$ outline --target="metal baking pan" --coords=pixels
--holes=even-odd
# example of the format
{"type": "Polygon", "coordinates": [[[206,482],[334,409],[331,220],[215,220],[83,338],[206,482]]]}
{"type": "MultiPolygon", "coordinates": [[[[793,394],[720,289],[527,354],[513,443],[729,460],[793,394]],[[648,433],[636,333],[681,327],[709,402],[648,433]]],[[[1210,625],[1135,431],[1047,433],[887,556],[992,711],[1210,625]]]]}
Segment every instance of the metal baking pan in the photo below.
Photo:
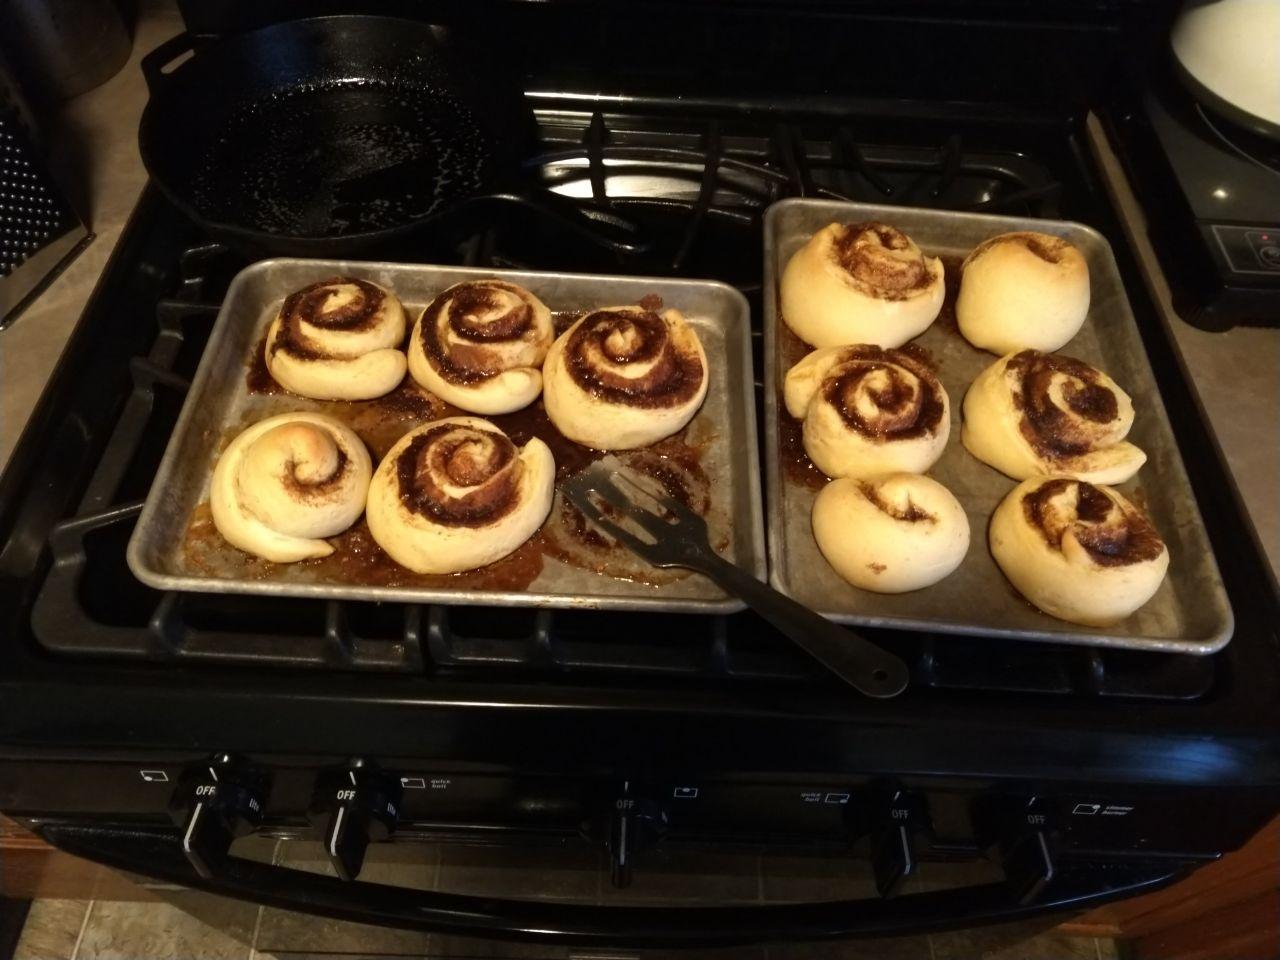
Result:
{"type": "Polygon", "coordinates": [[[1094,229],[1074,222],[799,199],[774,203],[765,214],[765,392],[768,522],[771,582],[780,589],[837,621],[868,626],[1204,655],[1222,648],[1232,636],[1233,616],[1203,522],[1108,242],[1094,229]],[[997,357],[970,346],[956,330],[952,305],[960,262],[977,243],[999,233],[1030,229],[1062,236],[1082,250],[1090,269],[1092,296],[1088,318],[1081,332],[1060,351],[1108,372],[1133,398],[1137,417],[1129,439],[1146,452],[1149,460],[1135,478],[1118,489],[1145,509],[1169,546],[1171,561],[1167,578],[1153,598],[1131,617],[1110,628],[1088,628],[1061,621],[1035,609],[1004,578],[987,548],[986,533],[991,513],[1016,483],[969,454],[960,441],[961,405],[970,382],[997,357]],[[816,491],[787,461],[798,444],[799,425],[790,419],[781,400],[783,375],[808,349],[780,321],[777,286],[788,259],[814,232],[830,223],[881,220],[904,230],[930,255],[943,257],[948,277],[948,300],[939,319],[915,341],[932,355],[951,400],[952,429],[947,449],[930,474],[954,493],[966,509],[971,529],[970,551],[957,571],[933,587],[898,595],[872,593],[847,585],[824,560],[811,533],[810,514],[816,491]]]}
{"type": "MultiPolygon", "coordinates": [[[[744,605],[701,576],[649,568],[623,548],[596,546],[576,563],[547,548],[550,523],[510,560],[451,577],[421,577],[395,565],[370,540],[335,538],[335,558],[273,565],[235,549],[220,538],[207,518],[208,485],[220,450],[244,427],[268,416],[295,410],[329,413],[350,424],[370,446],[375,464],[397,438],[424,421],[458,413],[407,381],[386,399],[362,402],[313,401],[284,392],[274,385],[260,360],[262,339],[284,296],[315,281],[339,275],[368,279],[395,291],[411,320],[440,291],[459,280],[498,277],[526,286],[555,311],[569,313],[636,301],[654,294],[683,313],[698,332],[708,357],[710,382],[706,402],[689,426],[671,442],[690,469],[703,471],[708,522],[721,553],[763,579],[766,566],[753,395],[749,306],[739,291],[718,282],[495,270],[376,262],[276,259],[251,264],[233,279],[126,553],[130,569],[144,584],[168,590],[430,603],[644,610],[711,613],[736,611],[744,605]]],[[[551,425],[529,413],[490,418],[515,435],[514,421],[526,434],[545,435],[551,425]]]]}

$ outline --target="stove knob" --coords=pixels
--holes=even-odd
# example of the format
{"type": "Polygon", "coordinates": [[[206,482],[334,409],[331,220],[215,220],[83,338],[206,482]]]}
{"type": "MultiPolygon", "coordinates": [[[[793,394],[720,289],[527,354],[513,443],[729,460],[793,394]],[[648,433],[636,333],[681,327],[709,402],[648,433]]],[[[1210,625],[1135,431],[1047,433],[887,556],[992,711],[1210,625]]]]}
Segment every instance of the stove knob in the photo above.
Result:
{"type": "Polygon", "coordinates": [[[402,788],[398,778],[381,772],[369,762],[357,759],[344,768],[323,773],[317,782],[308,814],[310,821],[322,830],[325,850],[338,876],[345,880],[354,880],[361,870],[369,842],[387,840],[398,822],[402,788]]]}
{"type": "Polygon", "coordinates": [[[631,882],[634,853],[661,836],[667,826],[667,814],[662,805],[651,799],[635,795],[629,783],[624,783],[621,794],[615,799],[609,822],[606,843],[611,862],[611,879],[613,886],[620,889],[628,887],[631,882]]]}
{"type": "Polygon", "coordinates": [[[170,816],[182,829],[181,848],[201,877],[210,878],[225,859],[233,839],[250,833],[260,824],[265,800],[265,778],[226,753],[214,756],[207,764],[189,771],[182,779],[170,802],[170,816]]]}
{"type": "Polygon", "coordinates": [[[870,841],[870,856],[877,889],[882,897],[889,898],[898,894],[907,878],[916,871],[916,848],[931,828],[925,797],[890,784],[874,785],[850,807],[854,837],[868,836],[870,841]]]}
{"type": "Polygon", "coordinates": [[[992,797],[982,802],[974,817],[980,843],[989,848],[994,847],[998,852],[1007,883],[1016,901],[1022,906],[1034,902],[1054,877],[1055,867],[1052,852],[1056,828],[1052,802],[1042,796],[1024,797],[992,797]]]}

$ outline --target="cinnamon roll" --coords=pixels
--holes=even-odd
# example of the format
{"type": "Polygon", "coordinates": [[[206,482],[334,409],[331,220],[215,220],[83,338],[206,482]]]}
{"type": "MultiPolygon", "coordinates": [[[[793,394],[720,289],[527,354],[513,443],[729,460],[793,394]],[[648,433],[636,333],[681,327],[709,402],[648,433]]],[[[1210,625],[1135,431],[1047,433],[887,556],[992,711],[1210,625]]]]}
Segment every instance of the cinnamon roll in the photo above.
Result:
{"type": "Polygon", "coordinates": [[[392,293],[369,281],[351,278],[335,278],[313,284],[287,297],[267,333],[265,352],[266,365],[273,378],[288,390],[305,397],[326,400],[364,400],[382,396],[394,389],[404,377],[407,361],[399,348],[404,340],[406,325],[402,305],[392,293]]]}
{"type": "Polygon", "coordinates": [[[1056,236],[1032,232],[1015,232],[992,237],[975,248],[963,262],[960,288],[955,308],[959,331],[973,346],[1001,355],[1029,348],[1049,352],[1059,349],[1076,335],[1087,316],[1090,300],[1089,268],[1081,252],[1071,242],[1056,236]]]}
{"type": "Polygon", "coordinates": [[[994,512],[989,529],[989,542],[995,560],[1008,579],[1037,608],[1060,619],[1091,626],[1107,626],[1126,618],[1150,599],[1162,582],[1169,564],[1168,550],[1154,527],[1138,509],[1114,489],[1064,477],[1026,479],[1007,495],[994,512]]]}
{"type": "Polygon", "coordinates": [[[892,472],[924,473],[941,457],[950,433],[949,397],[939,380],[925,363],[905,351],[883,349],[870,345],[823,348],[808,355],[787,372],[784,383],[784,403],[792,417],[803,420],[803,446],[816,467],[829,477],[863,477],[892,472]]]}
{"type": "Polygon", "coordinates": [[[369,488],[367,519],[372,536],[394,561],[420,574],[449,574],[480,567],[507,556],[532,536],[546,519],[552,503],[555,464],[548,446],[536,437],[519,449],[507,435],[486,420],[470,417],[454,417],[435,421],[412,430],[393,446],[375,472],[369,488]]]}
{"type": "Polygon", "coordinates": [[[1125,440],[1135,418],[1131,398],[1104,373],[1076,359],[1026,350],[1001,358],[981,373],[967,391],[963,405],[962,443],[975,457],[1018,480],[1041,475],[1065,475],[1095,483],[1117,484],[1132,478],[1147,458],[1141,450],[1125,440]]]}
{"type": "Polygon", "coordinates": [[[780,288],[780,303],[783,320],[802,340],[816,347],[864,343],[887,348],[897,347],[921,333],[938,317],[945,295],[943,266],[939,258],[925,256],[913,240],[895,227],[875,222],[844,225],[833,223],[817,232],[789,261],[783,273],[780,288]]]}
{"type": "Polygon", "coordinates": [[[897,594],[930,586],[955,571],[967,553],[970,537],[967,515],[957,500],[943,485],[925,475],[896,473],[861,479],[843,478],[834,480],[819,492],[812,509],[812,526],[819,549],[836,572],[850,584],[870,591],[897,594]]]}
{"type": "Polygon", "coordinates": [[[632,449],[654,443],[679,431],[693,418],[706,396],[708,381],[707,357],[695,331],[675,308],[658,311],[634,305],[604,308],[590,313],[575,323],[552,344],[544,368],[544,400],[548,416],[559,431],[579,444],[605,450],[632,449]]]}
{"type": "Polygon", "coordinates": [[[217,531],[233,546],[279,564],[327,556],[334,550],[323,538],[337,535],[352,525],[363,511],[372,469],[369,454],[356,434],[339,420],[320,414],[299,412],[277,415],[252,425],[231,441],[218,460],[211,483],[210,510],[217,531]]]}
{"type": "Polygon", "coordinates": [[[446,401],[470,412],[492,415],[514,412],[533,402],[542,390],[541,366],[555,335],[550,311],[537,297],[516,284],[494,279],[461,282],[446,289],[426,307],[415,326],[408,350],[408,371],[418,383],[446,401]]]}

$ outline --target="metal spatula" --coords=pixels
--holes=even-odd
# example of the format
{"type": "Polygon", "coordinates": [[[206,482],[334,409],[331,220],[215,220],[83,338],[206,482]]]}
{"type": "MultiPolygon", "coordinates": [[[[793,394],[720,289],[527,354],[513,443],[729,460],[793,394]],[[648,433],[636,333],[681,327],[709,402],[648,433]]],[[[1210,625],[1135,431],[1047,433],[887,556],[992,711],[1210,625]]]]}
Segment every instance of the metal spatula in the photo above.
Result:
{"type": "Polygon", "coordinates": [[[905,688],[910,676],[903,661],[849,630],[826,619],[774,589],[718,555],[710,545],[706,520],[676,499],[636,482],[624,471],[597,463],[561,486],[566,497],[595,525],[656,567],[682,567],[702,573],[739,598],[827,668],[865,695],[882,698],[895,696],[905,688]],[[610,510],[633,523],[653,540],[643,538],[609,516],[610,510]],[[662,517],[637,500],[652,502],[667,515],[662,517]]]}

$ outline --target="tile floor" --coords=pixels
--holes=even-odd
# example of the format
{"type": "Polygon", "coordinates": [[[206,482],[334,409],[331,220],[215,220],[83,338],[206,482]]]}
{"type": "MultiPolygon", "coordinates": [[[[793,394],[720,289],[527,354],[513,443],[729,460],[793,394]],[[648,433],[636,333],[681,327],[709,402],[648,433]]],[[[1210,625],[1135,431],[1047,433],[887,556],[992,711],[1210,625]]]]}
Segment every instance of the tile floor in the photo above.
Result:
{"type": "MultiPolygon", "coordinates": [[[[744,960],[1111,960],[1120,956],[1112,941],[1056,936],[1048,932],[1056,919],[951,933],[845,943],[773,945],[717,951],[663,953],[536,946],[388,929],[320,918],[241,902],[183,888],[144,883],[146,895],[155,898],[141,902],[38,900],[32,906],[13,960],[151,960],[156,957],[189,960],[351,960],[355,958],[546,958],[552,960],[650,960],[656,956],[744,960]]],[[[610,889],[596,853],[578,848],[548,848],[528,855],[537,864],[512,863],[512,851],[498,847],[388,845],[373,850],[361,878],[406,887],[608,903],[652,903],[679,886],[679,897],[713,897],[723,902],[781,901],[869,895],[869,882],[863,873],[829,860],[772,858],[764,870],[758,858],[698,856],[696,878],[677,855],[648,864],[632,889],[621,893],[610,889]]],[[[262,847],[261,857],[300,870],[331,872],[317,843],[283,841],[262,847]]],[[[915,881],[917,891],[973,881],[971,866],[952,871],[934,870],[915,881]]]]}

